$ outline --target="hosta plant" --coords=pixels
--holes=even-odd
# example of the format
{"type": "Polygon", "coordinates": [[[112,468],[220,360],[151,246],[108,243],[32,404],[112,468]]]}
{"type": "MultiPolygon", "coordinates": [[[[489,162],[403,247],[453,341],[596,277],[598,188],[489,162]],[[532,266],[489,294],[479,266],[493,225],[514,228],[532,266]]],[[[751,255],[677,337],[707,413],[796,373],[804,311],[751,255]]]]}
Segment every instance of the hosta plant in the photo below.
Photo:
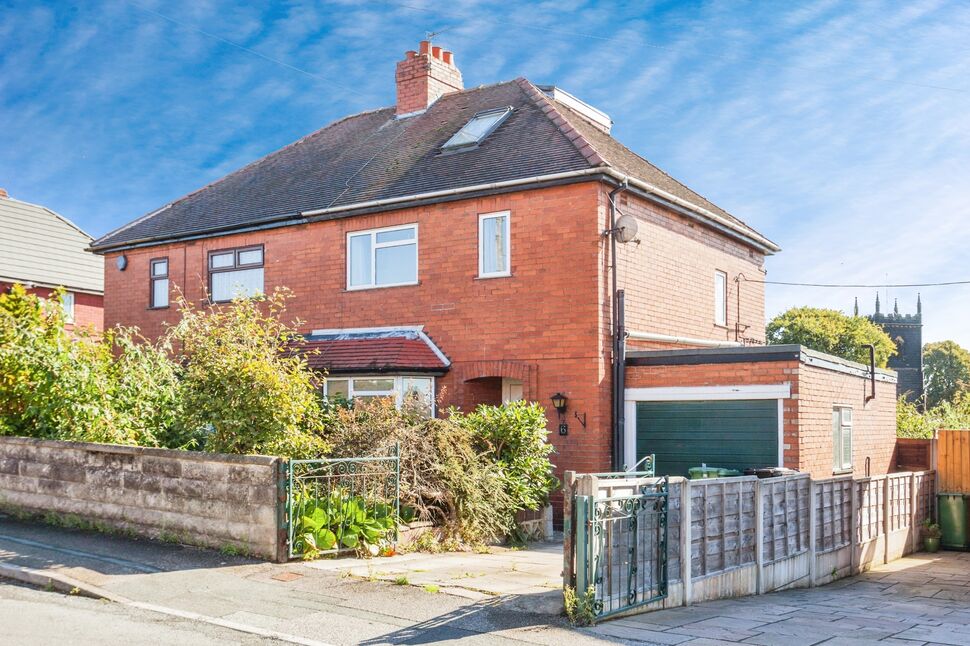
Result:
{"type": "Polygon", "coordinates": [[[322,553],[344,550],[353,550],[363,556],[373,556],[390,552],[391,542],[398,520],[393,506],[380,501],[368,500],[361,496],[352,496],[342,489],[335,489],[327,495],[317,499],[302,494],[297,503],[298,514],[295,545],[296,551],[302,553],[305,559],[318,558],[322,553]]]}

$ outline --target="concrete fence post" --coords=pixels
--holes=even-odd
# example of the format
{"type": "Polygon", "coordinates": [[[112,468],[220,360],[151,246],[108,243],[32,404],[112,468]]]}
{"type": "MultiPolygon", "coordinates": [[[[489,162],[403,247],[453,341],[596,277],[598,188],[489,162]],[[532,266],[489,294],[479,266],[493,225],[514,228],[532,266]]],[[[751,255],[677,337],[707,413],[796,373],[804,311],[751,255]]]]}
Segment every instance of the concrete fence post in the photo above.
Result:
{"type": "MultiPolygon", "coordinates": [[[[755,504],[755,549],[756,571],[756,592],[759,596],[765,593],[764,586],[764,542],[765,536],[764,529],[764,502],[762,486],[762,480],[759,479],[754,482],[755,504]]],[[[740,522],[739,525],[739,541],[741,540],[740,535],[740,522]]]]}
{"type": "Polygon", "coordinates": [[[888,474],[884,476],[883,485],[883,509],[884,559],[884,563],[890,563],[890,552],[889,548],[892,523],[891,518],[893,507],[891,503],[892,490],[890,477],[888,474]]]}
{"type": "Polygon", "coordinates": [[[681,493],[681,520],[680,547],[681,557],[680,561],[681,569],[681,577],[683,585],[683,605],[687,606],[691,604],[692,596],[692,515],[691,492],[691,482],[688,478],[682,482],[681,493]]]}
{"type": "Polygon", "coordinates": [[[575,532],[573,499],[575,494],[576,471],[568,470],[563,473],[563,566],[562,577],[564,586],[574,586],[575,562],[575,532]]]}
{"type": "Polygon", "coordinates": [[[811,478],[809,481],[809,569],[810,587],[816,587],[817,569],[817,551],[816,547],[817,539],[817,522],[819,511],[816,502],[816,495],[817,485],[811,478]]]}
{"type": "Polygon", "coordinates": [[[910,553],[917,551],[919,534],[920,533],[917,509],[917,503],[918,499],[916,486],[916,472],[909,472],[910,509],[910,516],[909,520],[910,530],[910,553]]]}
{"type": "Polygon", "coordinates": [[[859,528],[858,481],[854,479],[850,479],[850,532],[850,563],[849,572],[850,576],[858,573],[857,566],[857,546],[861,547],[861,542],[859,534],[859,528]]]}

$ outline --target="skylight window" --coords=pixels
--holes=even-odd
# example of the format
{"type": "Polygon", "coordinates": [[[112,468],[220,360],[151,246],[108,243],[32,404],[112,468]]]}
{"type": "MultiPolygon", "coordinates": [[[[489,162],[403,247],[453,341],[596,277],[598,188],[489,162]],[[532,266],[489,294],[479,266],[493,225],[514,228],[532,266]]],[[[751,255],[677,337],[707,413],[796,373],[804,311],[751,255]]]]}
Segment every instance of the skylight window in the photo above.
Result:
{"type": "Polygon", "coordinates": [[[475,115],[454,135],[441,147],[446,150],[475,146],[497,128],[512,111],[511,106],[481,112],[475,115]]]}

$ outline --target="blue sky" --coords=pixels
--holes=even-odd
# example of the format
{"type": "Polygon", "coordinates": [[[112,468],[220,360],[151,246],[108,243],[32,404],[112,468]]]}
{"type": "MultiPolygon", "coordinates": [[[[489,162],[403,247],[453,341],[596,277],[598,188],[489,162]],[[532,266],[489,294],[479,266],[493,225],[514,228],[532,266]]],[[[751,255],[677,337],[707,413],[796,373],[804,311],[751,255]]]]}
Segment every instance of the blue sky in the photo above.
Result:
{"type": "MultiPolygon", "coordinates": [[[[225,0],[40,2],[0,1],[0,183],[13,197],[50,206],[96,236],[162,205],[347,114],[394,104],[394,63],[429,30],[442,30],[436,42],[454,51],[468,87],[523,76],[538,83],[554,83],[608,112],[616,123],[614,134],[635,150],[779,243],[784,251],[767,262],[770,280],[827,283],[909,283],[970,279],[970,40],[970,2],[651,2],[603,3],[566,0],[532,3],[433,1],[244,3],[225,0]]],[[[970,347],[970,286],[923,288],[925,340],[952,338],[970,347]]],[[[823,289],[768,286],[768,316],[799,303],[850,309],[857,295],[864,313],[870,310],[876,289],[823,289]]],[[[915,309],[916,289],[888,289],[904,312],[915,309]]]]}

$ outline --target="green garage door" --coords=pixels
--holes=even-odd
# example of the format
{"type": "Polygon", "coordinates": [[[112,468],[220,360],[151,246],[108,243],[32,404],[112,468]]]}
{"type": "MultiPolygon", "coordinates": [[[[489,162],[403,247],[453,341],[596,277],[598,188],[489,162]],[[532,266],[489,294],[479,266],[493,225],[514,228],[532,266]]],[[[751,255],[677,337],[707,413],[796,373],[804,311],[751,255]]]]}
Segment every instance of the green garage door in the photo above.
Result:
{"type": "Polygon", "coordinates": [[[658,475],[687,475],[688,468],[705,464],[711,467],[738,469],[778,466],[778,417],[777,400],[763,400],[639,402],[636,411],[636,443],[637,459],[651,453],[656,454],[656,471],[658,475]]]}

